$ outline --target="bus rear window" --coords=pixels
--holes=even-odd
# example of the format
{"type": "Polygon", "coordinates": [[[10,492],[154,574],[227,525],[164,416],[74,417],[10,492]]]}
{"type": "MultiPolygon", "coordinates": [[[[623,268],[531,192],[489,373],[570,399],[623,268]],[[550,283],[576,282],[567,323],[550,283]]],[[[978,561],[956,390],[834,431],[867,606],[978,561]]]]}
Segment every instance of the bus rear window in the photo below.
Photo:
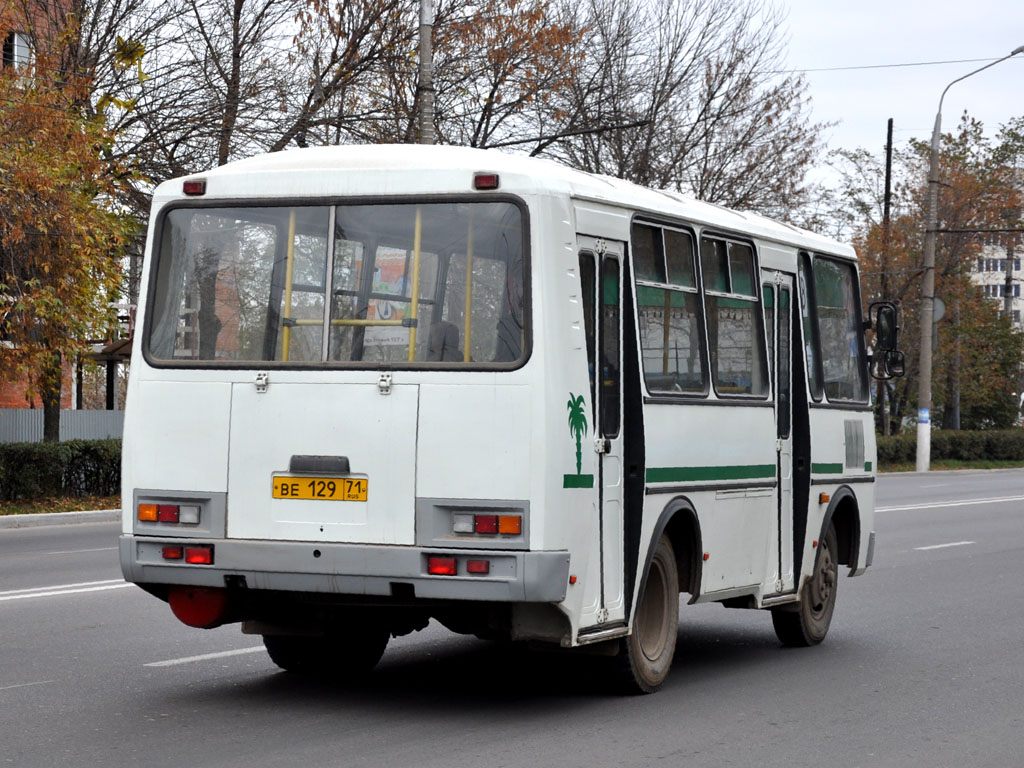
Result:
{"type": "Polygon", "coordinates": [[[364,364],[441,363],[448,365],[515,363],[523,357],[525,342],[525,278],[523,213],[508,202],[452,203],[278,207],[173,209],[163,218],[147,340],[151,358],[173,362],[278,363],[299,364],[346,363],[364,364]]]}

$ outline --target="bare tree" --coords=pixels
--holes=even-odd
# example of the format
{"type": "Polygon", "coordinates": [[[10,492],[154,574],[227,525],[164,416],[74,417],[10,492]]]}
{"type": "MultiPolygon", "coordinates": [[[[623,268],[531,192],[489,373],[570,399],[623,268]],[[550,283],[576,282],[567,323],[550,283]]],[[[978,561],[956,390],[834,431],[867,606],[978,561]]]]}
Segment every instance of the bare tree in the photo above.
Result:
{"type": "Polygon", "coordinates": [[[699,0],[589,0],[583,7],[565,0],[561,11],[579,28],[589,30],[584,46],[586,56],[567,102],[558,106],[567,131],[648,121],[638,128],[578,134],[551,142],[545,150],[580,168],[626,178],[645,185],[682,190],[709,201],[786,217],[801,203],[805,171],[820,152],[821,125],[808,120],[805,82],[798,76],[780,74],[784,43],[781,14],[765,1],[699,0]]]}

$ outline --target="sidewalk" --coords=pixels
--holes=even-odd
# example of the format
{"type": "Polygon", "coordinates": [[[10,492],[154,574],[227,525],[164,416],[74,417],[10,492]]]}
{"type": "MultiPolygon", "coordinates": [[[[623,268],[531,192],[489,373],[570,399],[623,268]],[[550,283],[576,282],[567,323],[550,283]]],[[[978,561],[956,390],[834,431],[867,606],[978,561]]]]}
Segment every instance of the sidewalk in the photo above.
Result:
{"type": "Polygon", "coordinates": [[[0,529],[9,529],[70,524],[112,522],[120,519],[121,513],[119,509],[109,510],[85,511],[14,515],[0,515],[0,529]]]}

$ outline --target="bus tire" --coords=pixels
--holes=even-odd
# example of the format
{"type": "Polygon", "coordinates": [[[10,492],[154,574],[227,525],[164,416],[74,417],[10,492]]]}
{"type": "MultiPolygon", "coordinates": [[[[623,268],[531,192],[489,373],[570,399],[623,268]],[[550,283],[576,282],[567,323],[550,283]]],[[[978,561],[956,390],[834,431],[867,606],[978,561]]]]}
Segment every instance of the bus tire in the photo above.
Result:
{"type": "Polygon", "coordinates": [[[676,559],[672,545],[667,536],[662,535],[655,548],[635,612],[631,635],[621,640],[622,646],[618,657],[620,682],[625,691],[631,693],[653,693],[663,684],[671,668],[678,634],[679,590],[679,579],[676,559]]]}
{"type": "Polygon", "coordinates": [[[367,627],[359,634],[331,634],[323,636],[263,635],[264,645],[272,661],[283,670],[290,673],[327,675],[339,679],[356,679],[369,673],[381,659],[391,634],[386,629],[378,627],[367,627]]]}
{"type": "Polygon", "coordinates": [[[830,524],[827,532],[820,544],[813,576],[805,583],[798,606],[772,609],[773,625],[778,639],[786,647],[806,647],[820,644],[826,637],[835,607],[838,580],[837,539],[834,527],[830,524]]]}

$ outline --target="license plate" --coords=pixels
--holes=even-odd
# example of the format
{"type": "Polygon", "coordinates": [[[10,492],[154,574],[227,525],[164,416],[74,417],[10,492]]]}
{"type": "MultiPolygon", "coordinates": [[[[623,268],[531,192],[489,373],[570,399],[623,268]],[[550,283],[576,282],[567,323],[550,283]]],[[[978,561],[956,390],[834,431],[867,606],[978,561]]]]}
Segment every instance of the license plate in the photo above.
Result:
{"type": "Polygon", "coordinates": [[[352,501],[367,502],[368,490],[368,478],[273,476],[272,498],[280,499],[352,501]]]}

